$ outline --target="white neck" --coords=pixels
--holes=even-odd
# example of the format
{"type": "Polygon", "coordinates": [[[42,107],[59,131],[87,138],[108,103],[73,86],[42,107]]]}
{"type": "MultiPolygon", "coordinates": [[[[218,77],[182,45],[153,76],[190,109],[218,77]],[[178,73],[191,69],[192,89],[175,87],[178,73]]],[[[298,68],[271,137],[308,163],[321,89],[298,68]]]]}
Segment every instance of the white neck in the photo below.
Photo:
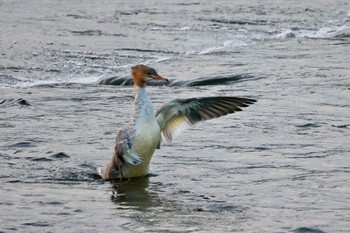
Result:
{"type": "Polygon", "coordinates": [[[135,96],[134,103],[134,110],[133,117],[136,122],[135,123],[141,119],[139,118],[143,118],[145,120],[151,118],[153,119],[155,117],[154,115],[154,111],[152,103],[146,91],[145,87],[134,86],[134,98],[135,96]]]}

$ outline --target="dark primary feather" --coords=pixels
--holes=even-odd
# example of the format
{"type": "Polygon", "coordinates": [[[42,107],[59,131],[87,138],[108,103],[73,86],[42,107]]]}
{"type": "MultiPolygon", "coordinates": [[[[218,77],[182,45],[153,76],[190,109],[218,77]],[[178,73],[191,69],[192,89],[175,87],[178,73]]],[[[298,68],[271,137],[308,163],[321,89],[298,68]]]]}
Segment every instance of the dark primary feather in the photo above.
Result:
{"type": "Polygon", "coordinates": [[[215,118],[239,111],[243,110],[240,108],[246,107],[256,102],[256,100],[247,98],[231,97],[203,97],[201,98],[179,99],[174,100],[167,104],[163,106],[157,111],[156,116],[157,120],[159,124],[163,135],[168,141],[172,140],[173,135],[180,131],[184,126],[188,125],[192,125],[198,122],[215,118]]]}

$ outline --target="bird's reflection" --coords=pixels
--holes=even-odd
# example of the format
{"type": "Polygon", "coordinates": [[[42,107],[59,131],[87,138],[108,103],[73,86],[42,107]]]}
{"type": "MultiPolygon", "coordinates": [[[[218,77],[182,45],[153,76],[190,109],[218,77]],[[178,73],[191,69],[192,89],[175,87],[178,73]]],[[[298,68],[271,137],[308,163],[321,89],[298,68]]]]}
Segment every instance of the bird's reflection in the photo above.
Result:
{"type": "Polygon", "coordinates": [[[111,197],[112,201],[122,206],[136,207],[145,208],[151,207],[159,204],[159,199],[155,193],[151,193],[148,191],[149,183],[149,177],[139,177],[141,178],[136,178],[118,181],[113,181],[112,183],[113,193],[111,197]]]}

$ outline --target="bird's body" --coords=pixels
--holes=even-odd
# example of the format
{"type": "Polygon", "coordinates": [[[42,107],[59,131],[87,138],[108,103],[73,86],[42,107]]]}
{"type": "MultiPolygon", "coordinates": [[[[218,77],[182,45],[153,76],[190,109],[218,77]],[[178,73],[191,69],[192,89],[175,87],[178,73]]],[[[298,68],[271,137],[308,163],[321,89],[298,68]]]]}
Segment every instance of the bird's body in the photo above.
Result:
{"type": "Polygon", "coordinates": [[[153,154],[160,142],[161,137],[160,128],[158,123],[156,119],[152,103],[145,89],[140,87],[135,87],[135,104],[134,115],[128,127],[132,128],[130,135],[132,138],[131,151],[140,156],[142,161],[139,165],[131,165],[127,164],[124,176],[125,178],[143,176],[148,173],[149,164],[153,154]]]}
{"type": "Polygon", "coordinates": [[[134,82],[134,111],[131,119],[128,125],[117,134],[115,150],[112,159],[105,169],[99,173],[104,180],[130,178],[144,176],[148,174],[150,161],[155,151],[160,145],[162,136],[166,140],[171,141],[174,136],[186,126],[195,124],[197,122],[222,116],[242,110],[238,107],[245,107],[257,101],[252,99],[233,97],[208,97],[185,99],[176,99],[161,107],[155,115],[152,103],[146,91],[145,86],[147,80],[167,80],[158,75],[154,69],[143,65],[139,65],[132,67],[132,74],[134,82]]]}

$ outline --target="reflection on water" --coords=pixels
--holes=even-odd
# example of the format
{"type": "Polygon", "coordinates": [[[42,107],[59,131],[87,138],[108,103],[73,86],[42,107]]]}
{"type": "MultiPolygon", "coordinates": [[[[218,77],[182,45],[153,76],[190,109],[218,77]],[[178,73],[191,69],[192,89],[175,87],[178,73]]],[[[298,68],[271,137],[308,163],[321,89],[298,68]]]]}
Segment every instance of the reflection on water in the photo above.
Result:
{"type": "Polygon", "coordinates": [[[150,194],[148,190],[149,184],[149,177],[140,177],[138,178],[130,179],[118,181],[113,181],[112,186],[114,190],[111,199],[113,202],[118,204],[122,206],[136,206],[142,208],[147,208],[153,206],[155,198],[150,194]]]}

